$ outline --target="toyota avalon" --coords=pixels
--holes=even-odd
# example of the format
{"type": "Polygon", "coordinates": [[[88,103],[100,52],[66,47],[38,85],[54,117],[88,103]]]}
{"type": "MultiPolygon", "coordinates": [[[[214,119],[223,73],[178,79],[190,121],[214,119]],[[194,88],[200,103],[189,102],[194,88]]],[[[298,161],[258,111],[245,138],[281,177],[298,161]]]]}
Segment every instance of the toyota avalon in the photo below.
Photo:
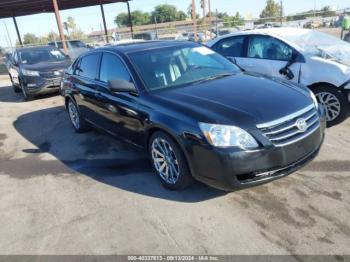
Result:
{"type": "Polygon", "coordinates": [[[164,185],[170,189],[176,190],[185,188],[195,179],[217,188],[227,190],[252,186],[286,176],[309,162],[317,155],[324,138],[325,120],[323,109],[318,104],[315,97],[307,88],[287,81],[277,80],[257,74],[243,72],[232,63],[210,49],[196,43],[173,41],[154,41],[141,43],[134,43],[97,49],[83,55],[75,61],[65,74],[62,89],[67,110],[74,128],[78,133],[87,131],[93,126],[145,148],[148,152],[155,171],[164,185]]]}

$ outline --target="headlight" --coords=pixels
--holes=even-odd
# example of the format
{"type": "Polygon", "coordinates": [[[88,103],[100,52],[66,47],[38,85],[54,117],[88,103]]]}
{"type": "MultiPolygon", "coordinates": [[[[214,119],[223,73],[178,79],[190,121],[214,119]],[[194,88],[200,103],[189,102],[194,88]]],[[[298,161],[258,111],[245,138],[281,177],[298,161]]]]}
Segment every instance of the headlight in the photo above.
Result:
{"type": "Polygon", "coordinates": [[[258,148],[259,146],[257,142],[249,133],[238,127],[232,126],[221,125],[213,124],[199,123],[200,128],[208,141],[212,145],[216,147],[224,148],[231,147],[238,147],[244,149],[249,149],[249,150],[258,148]]]}
{"type": "Polygon", "coordinates": [[[313,100],[314,104],[316,108],[317,110],[319,106],[317,99],[315,95],[312,91],[310,91],[310,95],[313,100]]]}
{"type": "Polygon", "coordinates": [[[22,74],[26,76],[40,76],[39,72],[38,71],[34,71],[30,70],[22,69],[22,74]]]}

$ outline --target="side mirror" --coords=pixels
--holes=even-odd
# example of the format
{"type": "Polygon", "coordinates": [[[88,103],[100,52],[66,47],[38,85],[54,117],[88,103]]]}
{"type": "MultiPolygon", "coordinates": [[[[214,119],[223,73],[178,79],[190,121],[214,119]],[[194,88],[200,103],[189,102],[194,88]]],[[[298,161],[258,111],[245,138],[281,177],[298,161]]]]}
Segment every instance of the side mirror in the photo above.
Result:
{"type": "Polygon", "coordinates": [[[228,60],[234,64],[237,64],[237,62],[235,58],[233,57],[227,56],[229,57],[226,57],[228,60]]]}
{"type": "Polygon", "coordinates": [[[108,81],[107,86],[109,90],[113,93],[123,92],[126,93],[136,93],[136,89],[135,85],[131,82],[130,82],[123,80],[115,79],[117,80],[112,80],[108,81]]]}
{"type": "Polygon", "coordinates": [[[283,68],[280,70],[280,74],[286,76],[287,79],[290,80],[294,79],[295,75],[294,74],[290,68],[283,68]]]}

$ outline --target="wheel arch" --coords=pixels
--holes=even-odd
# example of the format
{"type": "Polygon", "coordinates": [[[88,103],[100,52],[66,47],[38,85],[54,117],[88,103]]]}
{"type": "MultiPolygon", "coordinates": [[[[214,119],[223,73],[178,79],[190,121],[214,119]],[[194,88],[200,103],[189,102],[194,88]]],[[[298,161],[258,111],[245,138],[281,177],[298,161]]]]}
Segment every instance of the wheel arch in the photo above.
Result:
{"type": "Polygon", "coordinates": [[[184,147],[175,134],[166,128],[159,126],[152,126],[147,130],[146,145],[145,149],[146,147],[147,152],[149,152],[149,144],[150,140],[154,133],[159,132],[157,131],[162,132],[169,136],[169,137],[173,139],[173,140],[179,148],[185,157],[186,163],[189,169],[190,169],[191,175],[193,178],[193,171],[189,156],[188,155],[184,147]]]}
{"type": "Polygon", "coordinates": [[[338,91],[342,91],[342,89],[341,88],[336,86],[336,85],[326,82],[316,82],[318,83],[314,83],[308,86],[308,88],[312,90],[313,91],[317,89],[319,87],[325,86],[337,89],[338,91]]]}

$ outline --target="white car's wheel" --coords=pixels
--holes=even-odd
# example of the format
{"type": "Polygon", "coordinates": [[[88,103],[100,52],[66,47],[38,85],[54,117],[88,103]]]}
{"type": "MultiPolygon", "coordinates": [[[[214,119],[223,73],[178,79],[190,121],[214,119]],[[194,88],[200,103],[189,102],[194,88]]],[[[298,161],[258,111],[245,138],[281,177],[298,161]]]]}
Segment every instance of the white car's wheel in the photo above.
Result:
{"type": "Polygon", "coordinates": [[[343,93],[334,87],[328,86],[320,86],[313,90],[318,101],[324,108],[326,112],[327,124],[328,127],[338,124],[345,120],[347,118],[349,111],[349,103],[343,93]]]}

